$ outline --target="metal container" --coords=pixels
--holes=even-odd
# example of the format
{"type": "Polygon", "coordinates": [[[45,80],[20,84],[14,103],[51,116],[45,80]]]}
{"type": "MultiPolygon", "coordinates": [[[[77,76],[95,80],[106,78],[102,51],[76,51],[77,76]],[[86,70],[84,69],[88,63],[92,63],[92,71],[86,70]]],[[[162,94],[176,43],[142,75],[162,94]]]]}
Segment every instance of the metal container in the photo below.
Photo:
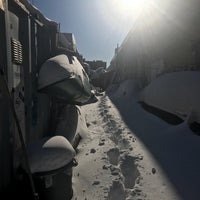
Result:
{"type": "Polygon", "coordinates": [[[65,137],[61,136],[55,136],[50,138],[46,138],[36,141],[28,146],[28,153],[31,171],[34,180],[36,191],[39,195],[39,198],[43,200],[69,200],[73,197],[72,180],[72,167],[77,164],[74,159],[75,153],[74,149],[65,137]]]}

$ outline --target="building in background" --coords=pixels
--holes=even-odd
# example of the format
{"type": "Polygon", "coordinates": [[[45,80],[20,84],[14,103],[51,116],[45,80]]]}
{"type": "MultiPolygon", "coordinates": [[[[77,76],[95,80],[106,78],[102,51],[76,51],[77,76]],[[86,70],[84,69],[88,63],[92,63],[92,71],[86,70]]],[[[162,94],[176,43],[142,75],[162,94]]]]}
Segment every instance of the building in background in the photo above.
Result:
{"type": "Polygon", "coordinates": [[[92,61],[86,61],[90,66],[92,70],[96,70],[96,69],[101,67],[102,68],[106,69],[106,62],[101,60],[94,60],[92,61]]]}
{"type": "Polygon", "coordinates": [[[198,20],[200,16],[199,10],[200,8],[200,4],[196,1],[187,2],[183,4],[179,4],[180,1],[176,0],[170,3],[160,3],[155,0],[155,4],[151,4],[146,12],[142,13],[120,46],[116,48],[114,56],[108,69],[113,69],[116,71],[115,80],[120,81],[126,79],[135,79],[140,81],[143,86],[147,84],[152,80],[164,73],[176,71],[191,70],[200,70],[200,21],[198,20]],[[175,3],[180,6],[174,7],[175,3]]]}

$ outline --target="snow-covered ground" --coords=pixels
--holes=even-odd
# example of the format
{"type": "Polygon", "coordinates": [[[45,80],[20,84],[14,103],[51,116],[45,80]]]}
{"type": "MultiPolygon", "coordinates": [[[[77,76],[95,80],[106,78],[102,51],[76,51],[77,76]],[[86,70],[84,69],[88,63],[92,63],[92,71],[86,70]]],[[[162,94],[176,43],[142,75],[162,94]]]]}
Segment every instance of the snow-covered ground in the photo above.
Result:
{"type": "Polygon", "coordinates": [[[81,107],[82,113],[86,115],[87,131],[85,127],[83,138],[78,146],[77,153],[78,166],[73,169],[73,185],[74,193],[73,200],[102,200],[104,199],[113,200],[196,200],[200,199],[200,192],[199,188],[200,184],[200,161],[199,157],[200,153],[200,138],[196,135],[188,128],[188,124],[184,122],[178,125],[171,125],[143,109],[137,101],[140,92],[137,84],[133,81],[127,81],[118,86],[114,86],[110,88],[109,92],[98,97],[98,102],[86,105],[81,107]]]}

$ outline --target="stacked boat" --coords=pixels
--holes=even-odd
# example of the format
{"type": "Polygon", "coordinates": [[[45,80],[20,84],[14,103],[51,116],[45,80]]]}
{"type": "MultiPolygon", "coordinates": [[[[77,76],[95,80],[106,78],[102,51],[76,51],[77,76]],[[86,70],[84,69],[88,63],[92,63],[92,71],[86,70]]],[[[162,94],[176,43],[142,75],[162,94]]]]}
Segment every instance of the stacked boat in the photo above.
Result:
{"type": "Polygon", "coordinates": [[[84,69],[78,60],[76,56],[68,56],[64,54],[59,55],[49,59],[43,64],[39,73],[38,86],[39,91],[55,97],[61,100],[63,100],[69,103],[78,104],[87,102],[91,97],[91,86],[89,82],[89,79],[84,69]]]}

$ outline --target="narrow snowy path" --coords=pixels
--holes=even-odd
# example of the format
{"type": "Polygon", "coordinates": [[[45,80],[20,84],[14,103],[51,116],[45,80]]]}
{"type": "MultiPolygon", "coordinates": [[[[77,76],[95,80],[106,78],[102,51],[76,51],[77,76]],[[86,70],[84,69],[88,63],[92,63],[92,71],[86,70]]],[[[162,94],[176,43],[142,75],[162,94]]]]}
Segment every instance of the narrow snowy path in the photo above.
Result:
{"type": "Polygon", "coordinates": [[[154,200],[158,199],[167,200],[177,200],[179,199],[162,170],[138,138],[129,129],[124,122],[115,106],[106,95],[98,97],[99,101],[95,103],[89,104],[82,107],[84,114],[85,112],[88,130],[88,134],[83,139],[79,145],[77,151],[77,158],[79,165],[73,169],[73,181],[74,195],[73,200],[101,200],[105,199],[110,200],[154,200]]]}

